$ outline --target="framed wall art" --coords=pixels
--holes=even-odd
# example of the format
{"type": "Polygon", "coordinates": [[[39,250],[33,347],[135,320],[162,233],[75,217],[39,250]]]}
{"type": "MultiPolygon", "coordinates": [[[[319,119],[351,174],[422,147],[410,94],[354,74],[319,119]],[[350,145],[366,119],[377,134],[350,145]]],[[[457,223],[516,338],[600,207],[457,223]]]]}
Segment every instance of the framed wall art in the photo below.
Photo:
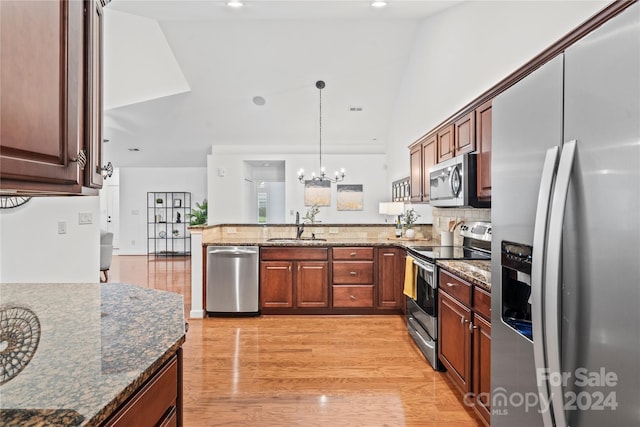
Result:
{"type": "Polygon", "coordinates": [[[315,205],[320,206],[330,206],[331,202],[331,192],[330,181],[321,181],[307,180],[305,183],[305,189],[304,198],[305,206],[311,206],[315,205]]]}
{"type": "Polygon", "coordinates": [[[363,210],[363,184],[337,184],[337,211],[356,211],[363,210]]]}

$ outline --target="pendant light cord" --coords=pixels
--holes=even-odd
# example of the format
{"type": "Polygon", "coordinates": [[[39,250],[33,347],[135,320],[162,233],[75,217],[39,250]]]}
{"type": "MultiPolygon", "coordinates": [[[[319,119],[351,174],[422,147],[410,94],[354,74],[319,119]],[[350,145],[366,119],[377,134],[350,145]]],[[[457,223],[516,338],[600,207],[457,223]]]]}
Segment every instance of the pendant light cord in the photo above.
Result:
{"type": "Polygon", "coordinates": [[[319,87],[319,147],[320,149],[319,154],[320,166],[319,164],[320,170],[321,173],[322,171],[322,87],[319,87]]]}

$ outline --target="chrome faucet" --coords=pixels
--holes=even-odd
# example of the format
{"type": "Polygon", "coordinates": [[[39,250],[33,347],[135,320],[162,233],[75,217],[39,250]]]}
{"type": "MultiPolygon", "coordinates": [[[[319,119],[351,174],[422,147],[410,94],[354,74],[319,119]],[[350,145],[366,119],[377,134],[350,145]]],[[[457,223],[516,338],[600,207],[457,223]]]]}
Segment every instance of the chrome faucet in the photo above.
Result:
{"type": "Polygon", "coordinates": [[[298,211],[296,211],[296,239],[300,239],[304,231],[304,225],[302,224],[300,224],[300,215],[298,211]]]}

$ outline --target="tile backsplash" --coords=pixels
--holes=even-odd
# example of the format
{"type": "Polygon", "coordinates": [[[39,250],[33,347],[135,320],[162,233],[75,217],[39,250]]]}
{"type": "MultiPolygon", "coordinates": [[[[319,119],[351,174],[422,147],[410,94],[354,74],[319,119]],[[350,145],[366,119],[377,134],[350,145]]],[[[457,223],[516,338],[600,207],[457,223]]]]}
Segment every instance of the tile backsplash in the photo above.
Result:
{"type": "MultiPolygon", "coordinates": [[[[438,208],[434,207],[432,211],[433,219],[432,233],[433,240],[440,240],[440,231],[448,231],[448,225],[450,220],[461,220],[465,222],[471,222],[480,221],[491,222],[491,209],[465,208],[438,208]]],[[[454,230],[453,243],[455,245],[462,245],[462,238],[460,235],[460,225],[454,230]]]]}

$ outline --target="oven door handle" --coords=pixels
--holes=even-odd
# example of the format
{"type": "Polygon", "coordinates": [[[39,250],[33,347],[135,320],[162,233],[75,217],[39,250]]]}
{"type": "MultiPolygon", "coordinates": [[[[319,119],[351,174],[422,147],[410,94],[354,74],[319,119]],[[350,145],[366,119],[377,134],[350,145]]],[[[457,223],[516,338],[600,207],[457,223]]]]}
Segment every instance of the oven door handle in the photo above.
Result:
{"type": "Polygon", "coordinates": [[[433,264],[428,263],[417,260],[414,257],[413,261],[414,265],[415,265],[425,270],[430,273],[433,273],[435,269],[434,268],[433,264]]]}

